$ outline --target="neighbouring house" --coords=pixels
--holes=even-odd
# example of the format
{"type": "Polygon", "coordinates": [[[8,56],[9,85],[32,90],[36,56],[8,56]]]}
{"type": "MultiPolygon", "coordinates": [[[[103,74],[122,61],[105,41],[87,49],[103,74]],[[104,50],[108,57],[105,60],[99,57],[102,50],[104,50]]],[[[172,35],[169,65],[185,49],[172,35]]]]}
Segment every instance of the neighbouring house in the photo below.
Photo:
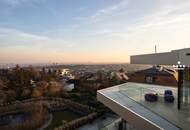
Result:
{"type": "Polygon", "coordinates": [[[173,86],[177,86],[177,81],[174,75],[175,75],[175,71],[170,70],[164,67],[158,66],[154,66],[151,68],[139,71],[136,72],[130,75],[129,80],[131,82],[145,83],[154,84],[162,85],[173,86]]]}

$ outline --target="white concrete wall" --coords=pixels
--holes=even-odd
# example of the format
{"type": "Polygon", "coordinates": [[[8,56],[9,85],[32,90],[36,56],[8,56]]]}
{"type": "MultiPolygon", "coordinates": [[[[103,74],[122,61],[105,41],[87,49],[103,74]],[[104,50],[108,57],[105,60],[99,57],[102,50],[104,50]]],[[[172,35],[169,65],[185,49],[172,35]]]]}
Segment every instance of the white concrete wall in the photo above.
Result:
{"type": "Polygon", "coordinates": [[[112,100],[104,95],[100,92],[97,92],[97,97],[98,101],[99,101],[116,113],[124,119],[130,124],[134,126],[136,126],[134,127],[138,129],[136,130],[164,130],[164,129],[149,121],[143,117],[139,116],[138,114],[131,111],[120,104],[112,100]]]}
{"type": "Polygon", "coordinates": [[[190,55],[186,55],[189,54],[190,54],[190,48],[182,50],[179,51],[179,60],[180,60],[182,65],[190,66],[190,55]]]}
{"type": "Polygon", "coordinates": [[[190,56],[185,54],[190,53],[190,48],[187,49],[175,50],[170,52],[162,53],[149,54],[141,55],[135,55],[130,57],[130,63],[133,64],[143,64],[160,65],[177,65],[177,62],[180,61],[181,61],[181,64],[188,66],[190,66],[190,56]]]}

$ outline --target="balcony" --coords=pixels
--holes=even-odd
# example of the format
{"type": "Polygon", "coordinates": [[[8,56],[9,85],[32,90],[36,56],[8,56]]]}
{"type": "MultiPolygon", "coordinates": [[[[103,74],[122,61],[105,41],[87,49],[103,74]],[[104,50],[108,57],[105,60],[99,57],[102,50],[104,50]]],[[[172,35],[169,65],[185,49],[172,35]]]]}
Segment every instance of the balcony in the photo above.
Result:
{"type": "Polygon", "coordinates": [[[116,113],[119,115],[129,123],[136,127],[138,129],[167,130],[177,130],[181,129],[188,130],[190,121],[190,112],[185,110],[178,110],[177,107],[177,89],[173,87],[156,85],[144,84],[134,83],[131,82],[105,89],[101,90],[98,91],[97,96],[98,100],[111,109],[116,113]],[[173,93],[175,99],[174,102],[166,102],[164,99],[164,91],[166,90],[171,90],[173,93]],[[151,102],[145,100],[145,94],[146,94],[149,93],[157,94],[158,98],[157,101],[151,102]]]}

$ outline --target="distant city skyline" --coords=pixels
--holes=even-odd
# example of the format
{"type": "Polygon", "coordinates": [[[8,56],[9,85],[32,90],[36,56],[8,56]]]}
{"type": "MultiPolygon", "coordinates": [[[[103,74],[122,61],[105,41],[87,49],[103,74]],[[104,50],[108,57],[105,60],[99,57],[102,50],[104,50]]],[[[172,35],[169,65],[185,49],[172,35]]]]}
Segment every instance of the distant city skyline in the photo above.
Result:
{"type": "Polygon", "coordinates": [[[106,63],[128,63],[130,55],[139,54],[154,53],[155,49],[155,45],[157,45],[157,52],[163,52],[190,47],[190,41],[189,37],[190,31],[190,0],[0,0],[0,64],[9,63],[27,64],[40,63],[106,63]]]}

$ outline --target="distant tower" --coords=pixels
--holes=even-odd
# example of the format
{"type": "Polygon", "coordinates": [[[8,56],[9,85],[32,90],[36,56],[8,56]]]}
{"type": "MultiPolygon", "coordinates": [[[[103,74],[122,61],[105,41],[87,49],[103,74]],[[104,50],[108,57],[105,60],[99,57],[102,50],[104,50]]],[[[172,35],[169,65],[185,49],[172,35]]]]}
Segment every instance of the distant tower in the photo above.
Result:
{"type": "Polygon", "coordinates": [[[155,45],[155,53],[157,53],[157,45],[155,45]]]}

